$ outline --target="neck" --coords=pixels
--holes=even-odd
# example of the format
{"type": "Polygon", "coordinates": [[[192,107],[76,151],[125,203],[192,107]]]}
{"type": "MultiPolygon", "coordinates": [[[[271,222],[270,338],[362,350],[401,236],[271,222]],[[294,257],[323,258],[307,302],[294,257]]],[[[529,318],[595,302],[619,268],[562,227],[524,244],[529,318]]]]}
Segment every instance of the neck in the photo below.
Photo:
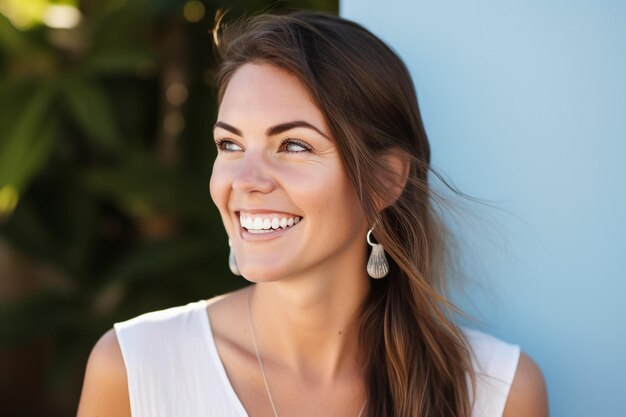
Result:
{"type": "Polygon", "coordinates": [[[305,280],[316,285],[307,285],[302,280],[285,282],[281,281],[257,284],[250,288],[249,298],[251,314],[260,352],[265,362],[285,367],[313,381],[330,382],[342,377],[359,373],[359,328],[362,309],[370,288],[369,281],[364,271],[355,275],[336,276],[330,279],[328,274],[323,278],[305,280]],[[354,276],[353,280],[346,276],[354,276]]]}

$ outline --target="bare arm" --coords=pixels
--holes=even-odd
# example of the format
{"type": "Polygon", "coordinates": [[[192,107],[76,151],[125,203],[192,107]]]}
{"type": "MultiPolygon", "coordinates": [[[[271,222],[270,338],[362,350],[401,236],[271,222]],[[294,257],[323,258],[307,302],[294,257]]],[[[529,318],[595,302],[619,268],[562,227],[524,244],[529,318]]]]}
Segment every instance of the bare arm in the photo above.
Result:
{"type": "Polygon", "coordinates": [[[131,417],[130,404],[128,393],[127,378],[125,366],[115,331],[111,329],[101,337],[94,347],[88,360],[81,396],[78,408],[77,417],[131,417]]]}
{"type": "Polygon", "coordinates": [[[519,361],[516,373],[513,381],[510,390],[503,414],[503,417],[549,417],[549,412],[547,392],[545,381],[542,372],[536,363],[522,351],[519,361]]]}

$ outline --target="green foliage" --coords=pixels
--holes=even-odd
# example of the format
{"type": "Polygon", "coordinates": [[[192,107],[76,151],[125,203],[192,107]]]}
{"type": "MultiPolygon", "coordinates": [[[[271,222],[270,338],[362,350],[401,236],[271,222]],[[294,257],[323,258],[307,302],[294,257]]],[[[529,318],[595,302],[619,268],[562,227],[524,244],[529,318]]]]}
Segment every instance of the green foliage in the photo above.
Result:
{"type": "Polygon", "coordinates": [[[35,415],[74,415],[87,356],[94,343],[113,323],[148,311],[206,298],[241,286],[246,281],[233,278],[227,268],[227,244],[221,221],[207,190],[214,150],[211,139],[215,110],[214,93],[208,80],[215,64],[210,31],[217,9],[228,10],[227,19],[257,11],[305,7],[337,12],[337,1],[203,1],[205,14],[193,23],[184,19],[185,0],[84,0],[78,4],[81,20],[75,27],[56,29],[46,25],[43,12],[50,4],[76,4],[71,1],[38,0],[36,10],[17,10],[29,3],[11,0],[0,5],[0,246],[0,372],[6,371],[0,385],[0,415],[26,416],[35,415]],[[168,103],[165,93],[172,77],[185,86],[188,96],[184,103],[168,103]],[[163,121],[172,112],[183,118],[184,130],[167,128],[163,121]],[[15,27],[18,14],[28,17],[26,26],[15,27]],[[5,385],[11,380],[28,382],[5,385]],[[25,379],[21,372],[33,373],[25,379]]]}
{"type": "Polygon", "coordinates": [[[121,135],[117,127],[112,105],[107,99],[104,89],[96,83],[88,79],[73,78],[63,82],[63,91],[62,98],[66,107],[68,115],[74,119],[89,137],[96,141],[104,148],[113,152],[120,152],[123,145],[121,139],[121,135]]]}

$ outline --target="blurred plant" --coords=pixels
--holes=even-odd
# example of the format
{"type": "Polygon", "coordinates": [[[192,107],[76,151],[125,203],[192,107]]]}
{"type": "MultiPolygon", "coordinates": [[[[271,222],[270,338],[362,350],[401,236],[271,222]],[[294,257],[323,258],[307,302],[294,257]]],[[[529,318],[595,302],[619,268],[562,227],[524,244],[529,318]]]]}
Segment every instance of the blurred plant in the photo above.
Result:
{"type": "Polygon", "coordinates": [[[284,2],[246,1],[113,0],[105,1],[0,0],[0,231],[0,415],[74,415],[88,353],[99,336],[115,322],[143,312],[209,297],[245,284],[243,280],[232,278],[228,271],[226,238],[219,216],[207,193],[214,149],[211,138],[215,111],[214,96],[211,83],[214,65],[211,29],[217,10],[229,9],[229,17],[287,7],[316,8],[336,13],[337,2],[314,1],[284,2]]]}

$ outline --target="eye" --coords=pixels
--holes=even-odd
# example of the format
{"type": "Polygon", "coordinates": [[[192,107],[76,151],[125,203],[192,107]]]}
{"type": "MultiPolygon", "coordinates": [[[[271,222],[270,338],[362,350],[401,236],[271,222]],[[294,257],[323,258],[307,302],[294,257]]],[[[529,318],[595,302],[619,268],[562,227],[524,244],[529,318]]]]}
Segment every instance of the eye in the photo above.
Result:
{"type": "Polygon", "coordinates": [[[220,151],[229,152],[233,152],[238,150],[241,149],[237,144],[229,140],[223,139],[216,139],[215,142],[218,150],[220,151]]]}
{"type": "Polygon", "coordinates": [[[297,139],[288,138],[281,140],[281,147],[285,147],[285,152],[290,153],[298,153],[307,152],[311,150],[311,146],[297,139]]]}

